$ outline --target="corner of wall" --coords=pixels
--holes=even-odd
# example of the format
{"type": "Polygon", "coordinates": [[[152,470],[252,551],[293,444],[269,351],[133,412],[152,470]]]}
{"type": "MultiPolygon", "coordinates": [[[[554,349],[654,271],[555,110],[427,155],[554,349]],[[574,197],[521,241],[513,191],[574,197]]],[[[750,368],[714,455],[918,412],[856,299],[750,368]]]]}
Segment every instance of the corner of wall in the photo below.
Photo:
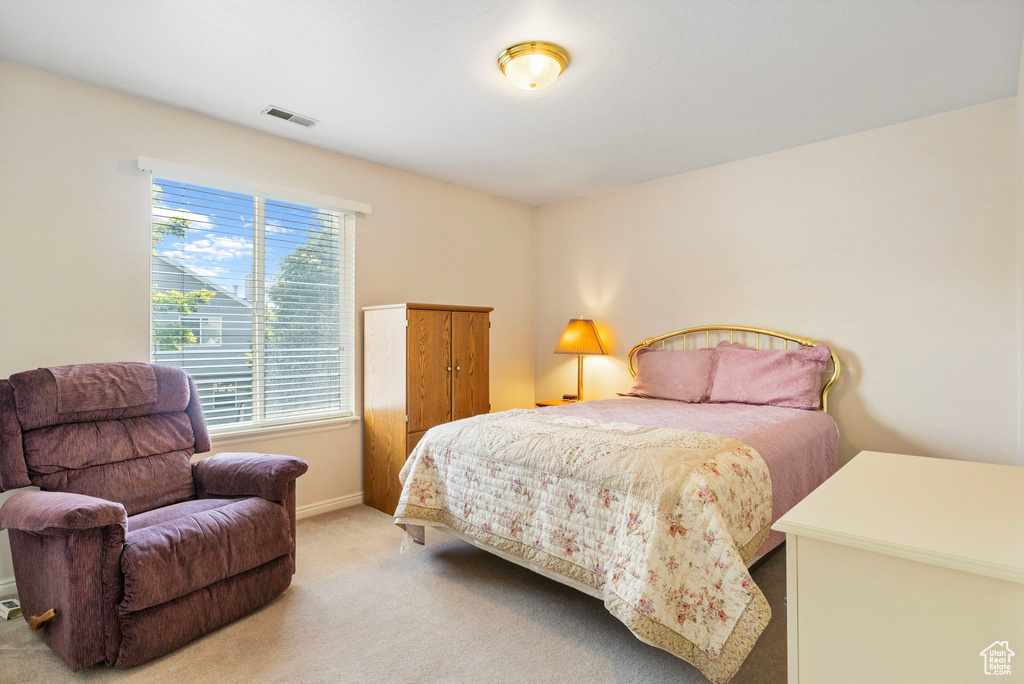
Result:
{"type": "Polygon", "coordinates": [[[1018,466],[1024,466],[1024,102],[1021,97],[1024,92],[1024,45],[1022,45],[1021,59],[1018,74],[1018,82],[1016,102],[1016,134],[1015,157],[1017,211],[1016,222],[1017,266],[1016,270],[1017,292],[1017,377],[1018,382],[1017,401],[1017,426],[1018,430],[1017,459],[1018,466]]]}
{"type": "Polygon", "coordinates": [[[542,207],[531,206],[532,222],[533,258],[532,289],[533,293],[533,328],[531,335],[533,342],[533,347],[531,355],[533,364],[533,400],[536,401],[537,395],[538,370],[536,346],[539,327],[541,282],[539,263],[540,263],[540,245],[539,234],[540,214],[542,207]]]}

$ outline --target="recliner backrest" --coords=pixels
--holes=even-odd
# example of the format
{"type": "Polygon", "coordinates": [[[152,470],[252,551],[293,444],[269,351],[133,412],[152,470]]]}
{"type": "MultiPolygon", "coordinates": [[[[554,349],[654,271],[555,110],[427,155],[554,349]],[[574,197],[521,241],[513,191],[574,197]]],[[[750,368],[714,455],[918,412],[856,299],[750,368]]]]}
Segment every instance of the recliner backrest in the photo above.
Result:
{"type": "Polygon", "coordinates": [[[122,503],[130,515],[194,498],[195,492],[190,461],[192,454],[210,449],[209,439],[193,380],[179,368],[139,363],[102,363],[39,369],[12,375],[8,381],[0,381],[0,491],[33,484],[44,490],[80,493],[122,503]]]}

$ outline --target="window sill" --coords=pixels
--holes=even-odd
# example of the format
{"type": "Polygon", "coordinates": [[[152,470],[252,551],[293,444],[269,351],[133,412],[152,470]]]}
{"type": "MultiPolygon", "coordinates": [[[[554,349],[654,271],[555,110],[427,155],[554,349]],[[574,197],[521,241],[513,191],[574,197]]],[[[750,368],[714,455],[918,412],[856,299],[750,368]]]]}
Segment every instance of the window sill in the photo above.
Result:
{"type": "Polygon", "coordinates": [[[228,446],[250,442],[290,437],[348,428],[360,420],[360,416],[346,416],[334,418],[273,426],[254,427],[216,432],[211,430],[210,436],[215,450],[228,446]]]}

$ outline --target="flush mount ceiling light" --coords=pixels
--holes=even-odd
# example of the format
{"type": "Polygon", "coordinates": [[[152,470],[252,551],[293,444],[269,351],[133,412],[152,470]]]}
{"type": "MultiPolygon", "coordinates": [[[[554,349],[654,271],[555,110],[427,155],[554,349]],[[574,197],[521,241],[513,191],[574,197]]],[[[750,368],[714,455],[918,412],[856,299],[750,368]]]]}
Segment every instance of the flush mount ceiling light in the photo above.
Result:
{"type": "Polygon", "coordinates": [[[542,41],[531,41],[517,44],[506,49],[498,58],[498,63],[503,73],[512,85],[523,90],[540,90],[551,85],[565,69],[569,62],[569,57],[565,50],[556,44],[542,41]]]}

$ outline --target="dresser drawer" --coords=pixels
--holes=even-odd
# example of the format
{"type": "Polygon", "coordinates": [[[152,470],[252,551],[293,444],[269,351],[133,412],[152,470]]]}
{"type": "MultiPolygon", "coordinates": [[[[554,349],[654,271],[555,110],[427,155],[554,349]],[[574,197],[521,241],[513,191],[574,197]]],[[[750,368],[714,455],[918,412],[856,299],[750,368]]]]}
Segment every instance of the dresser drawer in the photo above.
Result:
{"type": "Polygon", "coordinates": [[[865,682],[971,682],[985,680],[982,651],[995,641],[1008,640],[1012,649],[1024,640],[1024,584],[789,534],[786,543],[789,580],[787,592],[791,683],[861,684],[865,682]]]}

